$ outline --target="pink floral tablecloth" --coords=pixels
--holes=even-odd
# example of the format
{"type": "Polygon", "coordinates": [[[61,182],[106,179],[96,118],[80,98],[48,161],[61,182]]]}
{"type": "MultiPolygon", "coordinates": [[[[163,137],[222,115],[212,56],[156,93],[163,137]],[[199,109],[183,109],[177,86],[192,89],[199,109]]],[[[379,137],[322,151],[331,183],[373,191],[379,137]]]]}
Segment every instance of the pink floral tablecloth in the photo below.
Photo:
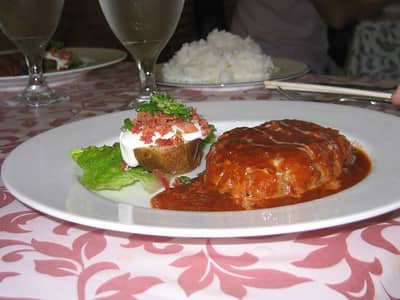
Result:
{"type": "MultiPolygon", "coordinates": [[[[246,238],[201,238],[197,239],[151,236],[104,231],[58,220],[31,209],[20,202],[0,183],[0,299],[209,299],[400,299],[400,211],[344,226],[304,233],[246,238]]],[[[39,133],[73,121],[118,110],[130,100],[136,87],[134,65],[125,61],[113,67],[93,71],[71,83],[57,87],[58,92],[70,95],[70,101],[39,110],[24,108],[0,108],[0,163],[16,146],[39,133]]],[[[226,98],[232,100],[258,99],[267,101],[274,93],[259,87],[246,90],[235,90],[223,92],[209,90],[198,91],[175,88],[169,91],[181,98],[200,101],[226,98]]],[[[349,79],[308,75],[298,80],[311,81],[320,80],[345,82],[349,79]]],[[[393,114],[400,113],[388,106],[378,108],[393,114]]],[[[12,94],[0,90],[0,100],[12,94]]],[[[365,109],[375,109],[365,103],[365,109]]]]}

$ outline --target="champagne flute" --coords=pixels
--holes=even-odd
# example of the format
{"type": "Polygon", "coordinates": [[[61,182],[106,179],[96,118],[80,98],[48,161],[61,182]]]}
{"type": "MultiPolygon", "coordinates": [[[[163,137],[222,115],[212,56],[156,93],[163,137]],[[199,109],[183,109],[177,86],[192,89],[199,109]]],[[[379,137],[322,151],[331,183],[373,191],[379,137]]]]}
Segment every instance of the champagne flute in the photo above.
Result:
{"type": "Polygon", "coordinates": [[[43,57],[45,49],[57,26],[63,8],[64,0],[0,0],[0,28],[9,39],[14,43],[24,56],[27,65],[29,76],[28,83],[24,90],[17,96],[9,99],[3,100],[2,104],[6,106],[29,106],[34,107],[45,106],[51,103],[68,99],[68,97],[58,96],[46,83],[43,73],[43,57]]]}
{"type": "Polygon", "coordinates": [[[139,94],[133,102],[128,105],[129,109],[135,107],[139,103],[148,101],[152,93],[157,90],[154,71],[156,62],[160,53],[171,37],[177,26],[184,4],[184,0],[98,0],[107,21],[113,32],[133,57],[136,63],[139,74],[140,86],[139,94]]]}

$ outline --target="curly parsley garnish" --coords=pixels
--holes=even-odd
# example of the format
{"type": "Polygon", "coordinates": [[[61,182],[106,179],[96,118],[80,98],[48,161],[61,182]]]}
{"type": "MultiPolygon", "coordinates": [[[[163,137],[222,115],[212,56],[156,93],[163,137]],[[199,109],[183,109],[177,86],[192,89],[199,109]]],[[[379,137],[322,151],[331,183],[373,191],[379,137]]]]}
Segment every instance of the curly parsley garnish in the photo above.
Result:
{"type": "Polygon", "coordinates": [[[208,136],[203,140],[203,144],[211,144],[215,142],[216,138],[215,132],[216,130],[215,126],[213,124],[209,124],[209,127],[211,131],[210,132],[208,136]]]}
{"type": "Polygon", "coordinates": [[[124,130],[128,131],[131,131],[133,126],[132,121],[128,118],[124,119],[124,122],[122,127],[121,130],[126,131],[124,130]]]}
{"type": "Polygon", "coordinates": [[[178,179],[179,183],[182,184],[190,184],[192,182],[192,178],[191,178],[187,176],[179,176],[178,179]]]}
{"type": "Polygon", "coordinates": [[[152,114],[159,111],[167,115],[177,116],[183,120],[186,121],[190,120],[191,112],[191,108],[187,107],[183,104],[175,100],[170,94],[166,93],[162,94],[155,91],[151,96],[149,102],[144,103],[140,104],[137,108],[137,112],[148,112],[152,114]]]}

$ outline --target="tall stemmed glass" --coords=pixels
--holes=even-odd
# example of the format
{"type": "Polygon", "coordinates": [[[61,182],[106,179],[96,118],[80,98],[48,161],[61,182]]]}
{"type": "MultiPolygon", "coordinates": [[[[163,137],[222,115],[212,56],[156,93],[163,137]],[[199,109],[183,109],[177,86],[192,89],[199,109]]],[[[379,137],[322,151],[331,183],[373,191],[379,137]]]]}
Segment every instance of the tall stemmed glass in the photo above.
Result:
{"type": "Polygon", "coordinates": [[[100,5],[104,15],[113,32],[130,53],[136,62],[140,81],[140,90],[138,95],[135,100],[127,106],[133,108],[139,103],[144,102],[149,100],[151,93],[157,90],[154,71],[156,62],[160,53],[167,43],[176,29],[184,4],[184,0],[99,0],[100,5]]]}
{"type": "Polygon", "coordinates": [[[34,107],[45,106],[51,103],[67,99],[67,97],[58,96],[47,84],[43,75],[43,70],[42,65],[45,49],[57,26],[63,8],[64,0],[0,0],[0,28],[4,32],[23,54],[28,68],[29,76],[28,83],[25,89],[17,96],[9,99],[1,100],[1,105],[12,106],[30,106],[34,107]]]}

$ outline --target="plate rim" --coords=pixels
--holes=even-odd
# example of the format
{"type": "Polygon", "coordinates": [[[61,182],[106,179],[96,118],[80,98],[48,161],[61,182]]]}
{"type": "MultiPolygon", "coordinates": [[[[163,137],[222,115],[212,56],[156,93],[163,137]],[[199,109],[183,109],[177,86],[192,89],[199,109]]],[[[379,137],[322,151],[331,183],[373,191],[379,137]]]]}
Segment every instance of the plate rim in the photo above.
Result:
{"type": "MultiPolygon", "coordinates": [[[[73,51],[88,51],[107,52],[111,52],[115,53],[115,58],[106,62],[98,63],[93,64],[93,65],[66,70],[43,73],[46,79],[50,81],[56,78],[74,74],[78,73],[84,73],[92,70],[101,68],[115,64],[120,62],[126,59],[128,55],[126,51],[118,49],[112,48],[83,47],[65,47],[73,51]]],[[[28,79],[28,75],[19,75],[17,76],[0,76],[0,84],[5,82],[20,81],[28,79]]],[[[0,51],[0,55],[5,55],[9,53],[18,52],[17,48],[12,50],[4,50],[0,51]]]]}

